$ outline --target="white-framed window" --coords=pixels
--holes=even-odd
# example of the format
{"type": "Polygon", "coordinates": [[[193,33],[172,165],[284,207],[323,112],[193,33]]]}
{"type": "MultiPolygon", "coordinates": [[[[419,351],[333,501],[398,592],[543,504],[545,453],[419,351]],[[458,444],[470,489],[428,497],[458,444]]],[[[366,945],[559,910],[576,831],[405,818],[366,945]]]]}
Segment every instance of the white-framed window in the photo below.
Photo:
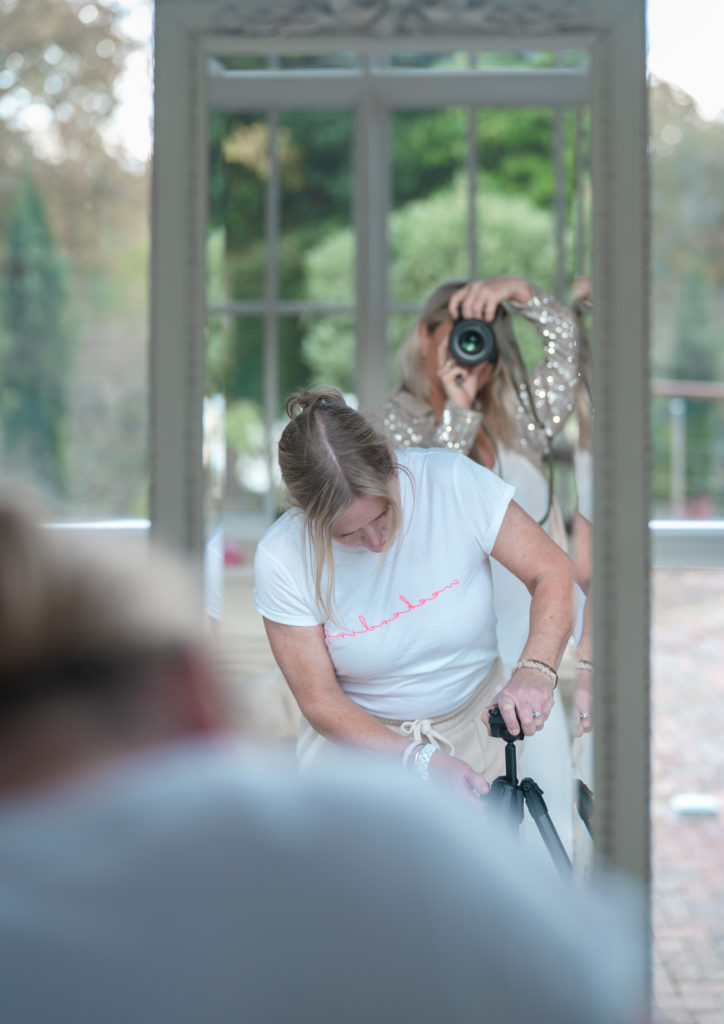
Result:
{"type": "Polygon", "coordinates": [[[295,388],[317,382],[336,385],[363,409],[377,406],[397,381],[397,352],[428,294],[443,280],[513,274],[524,276],[565,299],[575,273],[590,272],[590,198],[588,101],[590,61],[584,51],[393,50],[389,46],[353,51],[318,46],[314,52],[227,39],[208,42],[204,73],[208,132],[205,322],[207,391],[225,396],[228,448],[226,511],[240,515],[247,531],[260,532],[277,510],[274,444],[284,419],[284,399],[295,388]]]}

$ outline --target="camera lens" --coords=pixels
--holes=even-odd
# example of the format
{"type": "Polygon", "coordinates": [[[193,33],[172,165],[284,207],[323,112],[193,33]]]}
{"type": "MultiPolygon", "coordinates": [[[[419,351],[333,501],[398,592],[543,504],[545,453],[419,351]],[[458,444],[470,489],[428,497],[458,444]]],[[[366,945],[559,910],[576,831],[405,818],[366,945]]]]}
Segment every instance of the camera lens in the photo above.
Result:
{"type": "Polygon", "coordinates": [[[480,352],[484,344],[484,339],[481,333],[474,329],[469,329],[460,335],[459,344],[462,351],[469,355],[475,355],[480,352]]]}
{"type": "Polygon", "coordinates": [[[459,364],[465,366],[473,366],[487,361],[495,363],[497,357],[497,345],[493,327],[485,321],[474,319],[458,319],[454,324],[450,334],[448,345],[451,356],[459,364]]]}

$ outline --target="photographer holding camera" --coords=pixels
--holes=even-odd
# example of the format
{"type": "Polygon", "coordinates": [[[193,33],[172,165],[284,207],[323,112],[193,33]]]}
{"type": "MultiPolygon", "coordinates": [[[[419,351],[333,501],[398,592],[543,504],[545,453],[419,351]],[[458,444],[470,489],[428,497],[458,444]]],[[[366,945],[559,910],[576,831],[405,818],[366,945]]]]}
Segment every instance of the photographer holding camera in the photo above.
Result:
{"type": "MultiPolygon", "coordinates": [[[[561,509],[553,494],[552,442],[576,407],[578,387],[578,323],[570,309],[526,279],[511,275],[476,281],[451,281],[436,288],[425,303],[414,331],[403,346],[401,380],[396,390],[370,419],[396,449],[410,447],[440,447],[462,452],[515,487],[515,500],[565,552],[569,547],[561,509]],[[544,359],[530,371],[525,370],[512,330],[510,313],[521,315],[536,327],[543,345],[544,359]]],[[[574,796],[569,733],[562,702],[555,700],[544,730],[526,742],[521,758],[526,772],[539,780],[567,850],[572,849],[574,796]]],[[[495,561],[492,565],[498,646],[507,679],[520,657],[529,629],[530,594],[520,580],[495,561]]]]}

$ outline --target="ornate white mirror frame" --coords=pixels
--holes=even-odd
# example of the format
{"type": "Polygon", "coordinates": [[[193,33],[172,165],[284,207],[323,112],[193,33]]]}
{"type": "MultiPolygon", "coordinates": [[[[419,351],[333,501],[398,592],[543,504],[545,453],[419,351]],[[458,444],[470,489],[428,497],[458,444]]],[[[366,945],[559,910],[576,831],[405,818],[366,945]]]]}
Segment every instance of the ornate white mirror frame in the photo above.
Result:
{"type": "Polygon", "coordinates": [[[264,35],[313,38],[333,36],[359,49],[385,37],[469,40],[471,35],[507,47],[590,49],[594,202],[595,379],[596,383],[595,542],[596,713],[596,846],[601,858],[648,882],[649,874],[649,709],[648,362],[647,100],[645,66],[645,0],[306,0],[284,0],[271,4],[255,0],[188,2],[156,0],[155,69],[155,143],[152,209],[151,440],[151,510],[153,534],[183,551],[200,552],[202,544],[201,412],[204,382],[204,350],[205,58],[210,40],[235,34],[258,38],[264,35]]]}

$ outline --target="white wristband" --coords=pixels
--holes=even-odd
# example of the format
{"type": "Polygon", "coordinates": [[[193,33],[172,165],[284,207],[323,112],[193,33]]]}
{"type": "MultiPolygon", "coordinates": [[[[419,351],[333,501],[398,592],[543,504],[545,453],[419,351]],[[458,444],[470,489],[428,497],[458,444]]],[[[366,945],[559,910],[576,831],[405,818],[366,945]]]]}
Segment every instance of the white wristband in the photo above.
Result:
{"type": "Polygon", "coordinates": [[[403,753],[401,761],[403,768],[408,768],[410,759],[415,749],[424,745],[419,740],[413,740],[408,745],[403,753]]]}
{"type": "Polygon", "coordinates": [[[437,748],[434,744],[425,744],[416,757],[413,766],[413,771],[424,780],[428,781],[430,777],[429,770],[430,761],[437,748]]]}

